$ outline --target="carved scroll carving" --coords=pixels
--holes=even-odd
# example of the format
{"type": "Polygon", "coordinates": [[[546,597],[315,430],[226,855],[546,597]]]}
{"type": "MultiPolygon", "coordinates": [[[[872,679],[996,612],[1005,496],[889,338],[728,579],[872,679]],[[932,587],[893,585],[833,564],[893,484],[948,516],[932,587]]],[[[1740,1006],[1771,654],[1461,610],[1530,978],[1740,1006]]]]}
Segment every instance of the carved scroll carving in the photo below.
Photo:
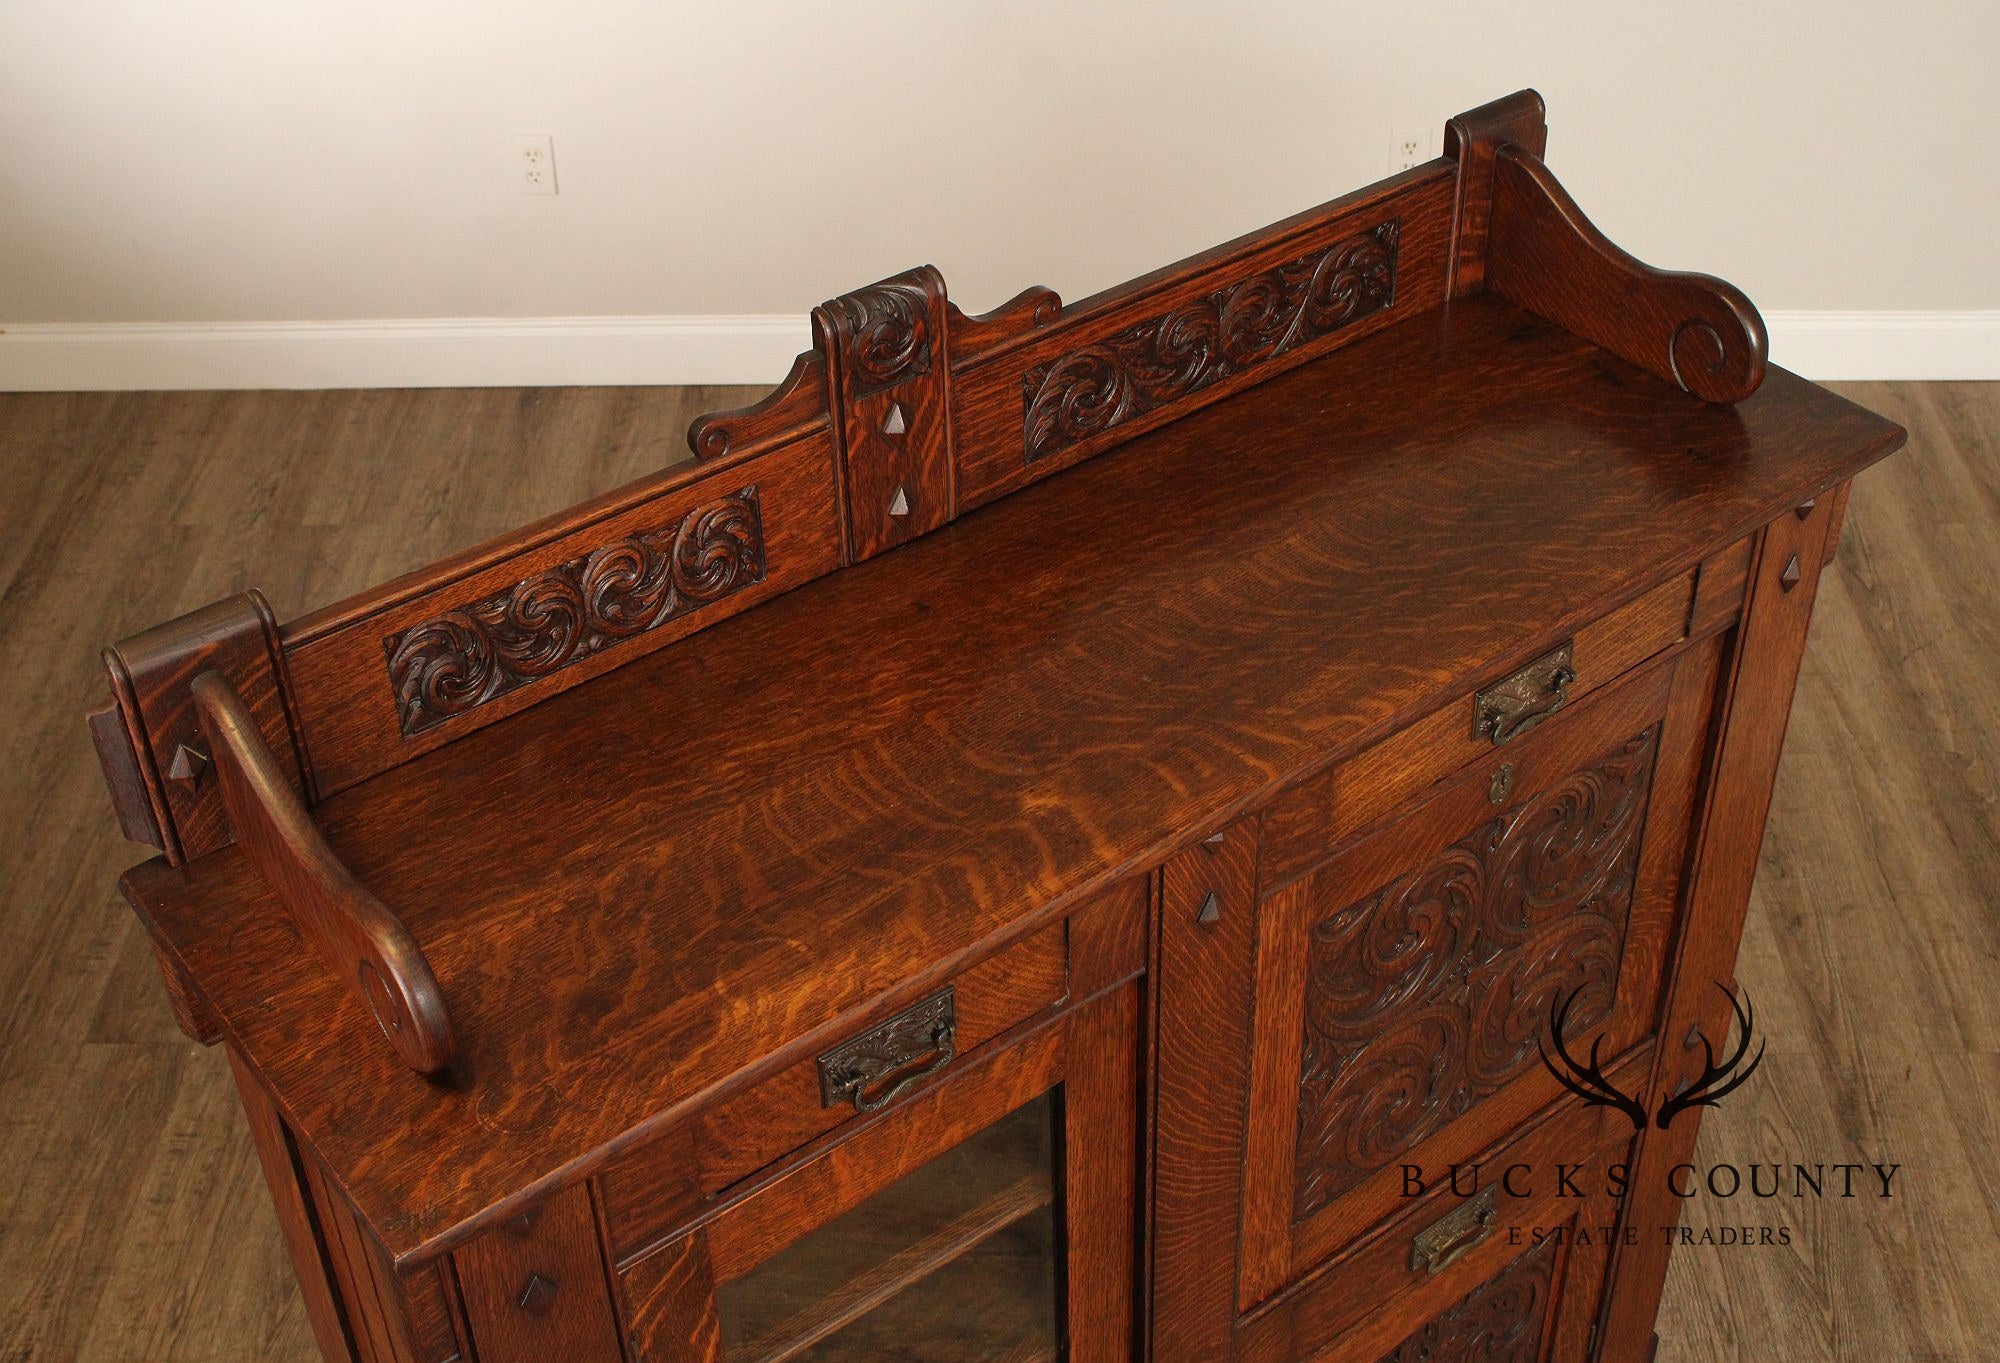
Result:
{"type": "Polygon", "coordinates": [[[1483,1363],[1533,1363],[1539,1356],[1550,1297],[1556,1240],[1551,1236],[1513,1262],[1455,1306],[1435,1318],[1381,1359],[1379,1363],[1455,1363],[1479,1359],[1483,1363]]]}
{"type": "Polygon", "coordinates": [[[1404,875],[1315,925],[1310,933],[1294,1196],[1296,1220],[1304,1219],[1533,1065],[1553,997],[1579,990],[1572,1026],[1580,1032],[1609,1016],[1620,969],[1656,744],[1656,727],[1624,742],[1595,763],[1484,823],[1404,875]]]}
{"type": "Polygon", "coordinates": [[[413,735],[765,579],[766,564],[757,488],[754,484],[687,512],[674,526],[628,536],[382,640],[403,736],[413,735]]]}
{"type": "Polygon", "coordinates": [[[866,397],[929,371],[932,357],[930,302],[923,288],[911,283],[887,281],[841,296],[825,305],[837,313],[852,337],[844,352],[852,398],[866,397]]]}
{"type": "Polygon", "coordinates": [[[1027,371],[1024,376],[1024,461],[1029,464],[1391,306],[1394,300],[1400,219],[1391,219],[1365,232],[1288,263],[1246,278],[1186,305],[1027,371]]]}

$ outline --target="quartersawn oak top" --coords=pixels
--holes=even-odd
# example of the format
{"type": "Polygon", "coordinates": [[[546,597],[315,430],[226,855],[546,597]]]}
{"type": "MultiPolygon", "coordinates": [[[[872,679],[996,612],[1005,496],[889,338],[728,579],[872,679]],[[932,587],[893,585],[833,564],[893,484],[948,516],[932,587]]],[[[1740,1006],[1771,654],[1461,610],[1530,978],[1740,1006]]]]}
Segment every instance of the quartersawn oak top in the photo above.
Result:
{"type": "Polygon", "coordinates": [[[709,1097],[825,1047],[886,990],[904,998],[1267,797],[1281,785],[1500,671],[1900,445],[1896,426],[1777,368],[1742,405],[1711,407],[1512,305],[1482,294],[1388,329],[989,506],[905,548],[811,584],[331,798],[315,812],[338,855],[410,926],[437,972],[461,1041],[458,1061],[437,1080],[410,1073],[232,847],[174,871],[155,861],[129,873],[127,891],[395,1257],[412,1263],[456,1242],[532,1192],[583,1172],[709,1097]]]}

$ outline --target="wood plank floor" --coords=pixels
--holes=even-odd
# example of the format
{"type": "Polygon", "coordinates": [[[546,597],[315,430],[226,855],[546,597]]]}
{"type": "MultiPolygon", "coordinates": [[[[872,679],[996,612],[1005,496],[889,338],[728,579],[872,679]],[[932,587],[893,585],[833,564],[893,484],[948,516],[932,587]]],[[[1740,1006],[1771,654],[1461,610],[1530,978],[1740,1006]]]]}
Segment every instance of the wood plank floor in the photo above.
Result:
{"type": "MultiPolygon", "coordinates": [[[[246,585],[261,586],[283,618],[685,456],[681,433],[692,413],[753,397],[746,389],[567,389],[0,396],[0,631],[18,724],[0,738],[0,952],[0,1360],[309,1360],[316,1357],[222,1058],[183,1040],[171,1021],[137,923],[115,898],[114,876],[139,855],[116,836],[79,715],[101,692],[96,650],[107,641],[246,585]]],[[[1911,449],[1860,480],[1837,570],[1826,582],[1793,721],[1741,970],[1771,1049],[1759,1076],[1707,1120],[1698,1159],[1706,1163],[1899,1161],[1895,1200],[1690,1202],[1689,1227],[1790,1226],[1790,1247],[1679,1252],[1661,1318],[1661,1360],[2000,1360],[2000,804],[2000,385],[1851,385],[1845,391],[1910,426],[1911,449]]]]}

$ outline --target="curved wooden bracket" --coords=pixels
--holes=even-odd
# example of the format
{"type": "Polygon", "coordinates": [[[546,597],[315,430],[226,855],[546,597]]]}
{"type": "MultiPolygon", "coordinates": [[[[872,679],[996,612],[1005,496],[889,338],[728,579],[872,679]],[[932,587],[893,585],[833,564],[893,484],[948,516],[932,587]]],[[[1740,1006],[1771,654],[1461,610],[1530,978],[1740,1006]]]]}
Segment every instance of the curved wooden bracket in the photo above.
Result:
{"type": "Polygon", "coordinates": [[[443,1068],[452,1058],[455,1042],[440,988],[418,944],[405,925],[349,872],[325,841],[261,736],[249,706],[221,673],[207,670],[193,679],[190,690],[236,842],[338,977],[357,992],[396,1051],[411,1068],[425,1074],[443,1068]]]}
{"type": "Polygon", "coordinates": [[[1769,343],[1762,318],[1737,288],[1709,275],[1662,271],[1634,259],[1596,229],[1539,159],[1518,145],[1506,145],[1496,152],[1494,193],[1486,285],[1512,301],[1654,373],[1709,403],[1734,403],[1747,397],[1762,383],[1769,343]]]}

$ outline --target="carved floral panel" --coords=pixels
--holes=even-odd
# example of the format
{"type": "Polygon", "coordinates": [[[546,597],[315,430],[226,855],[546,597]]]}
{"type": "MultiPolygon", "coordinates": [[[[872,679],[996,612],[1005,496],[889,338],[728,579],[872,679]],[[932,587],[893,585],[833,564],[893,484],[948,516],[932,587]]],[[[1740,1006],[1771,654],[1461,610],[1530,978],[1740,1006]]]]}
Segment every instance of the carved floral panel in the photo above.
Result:
{"type": "Polygon", "coordinates": [[[1027,370],[1024,376],[1024,462],[1030,464],[1389,307],[1394,301],[1400,219],[1393,219],[1329,247],[1239,281],[1166,314],[1027,370]]]}
{"type": "Polygon", "coordinates": [[[1596,762],[1485,822],[1403,875],[1313,926],[1309,936],[1294,1197],[1294,1218],[1303,1220],[1535,1064],[1553,1000],[1579,990],[1569,1026],[1576,1033],[1609,1017],[1620,970],[1658,732],[1656,727],[1628,740],[1596,762]]]}
{"type": "Polygon", "coordinates": [[[1552,1237],[1520,1257],[1454,1307],[1434,1319],[1379,1361],[1383,1363],[1534,1363],[1539,1358],[1551,1290],[1556,1240],[1552,1237]]]}
{"type": "Polygon", "coordinates": [[[752,485],[689,511],[673,525],[620,538],[493,594],[451,610],[383,640],[388,672],[395,692],[402,735],[411,736],[763,580],[766,567],[757,489],[752,485]]]}

